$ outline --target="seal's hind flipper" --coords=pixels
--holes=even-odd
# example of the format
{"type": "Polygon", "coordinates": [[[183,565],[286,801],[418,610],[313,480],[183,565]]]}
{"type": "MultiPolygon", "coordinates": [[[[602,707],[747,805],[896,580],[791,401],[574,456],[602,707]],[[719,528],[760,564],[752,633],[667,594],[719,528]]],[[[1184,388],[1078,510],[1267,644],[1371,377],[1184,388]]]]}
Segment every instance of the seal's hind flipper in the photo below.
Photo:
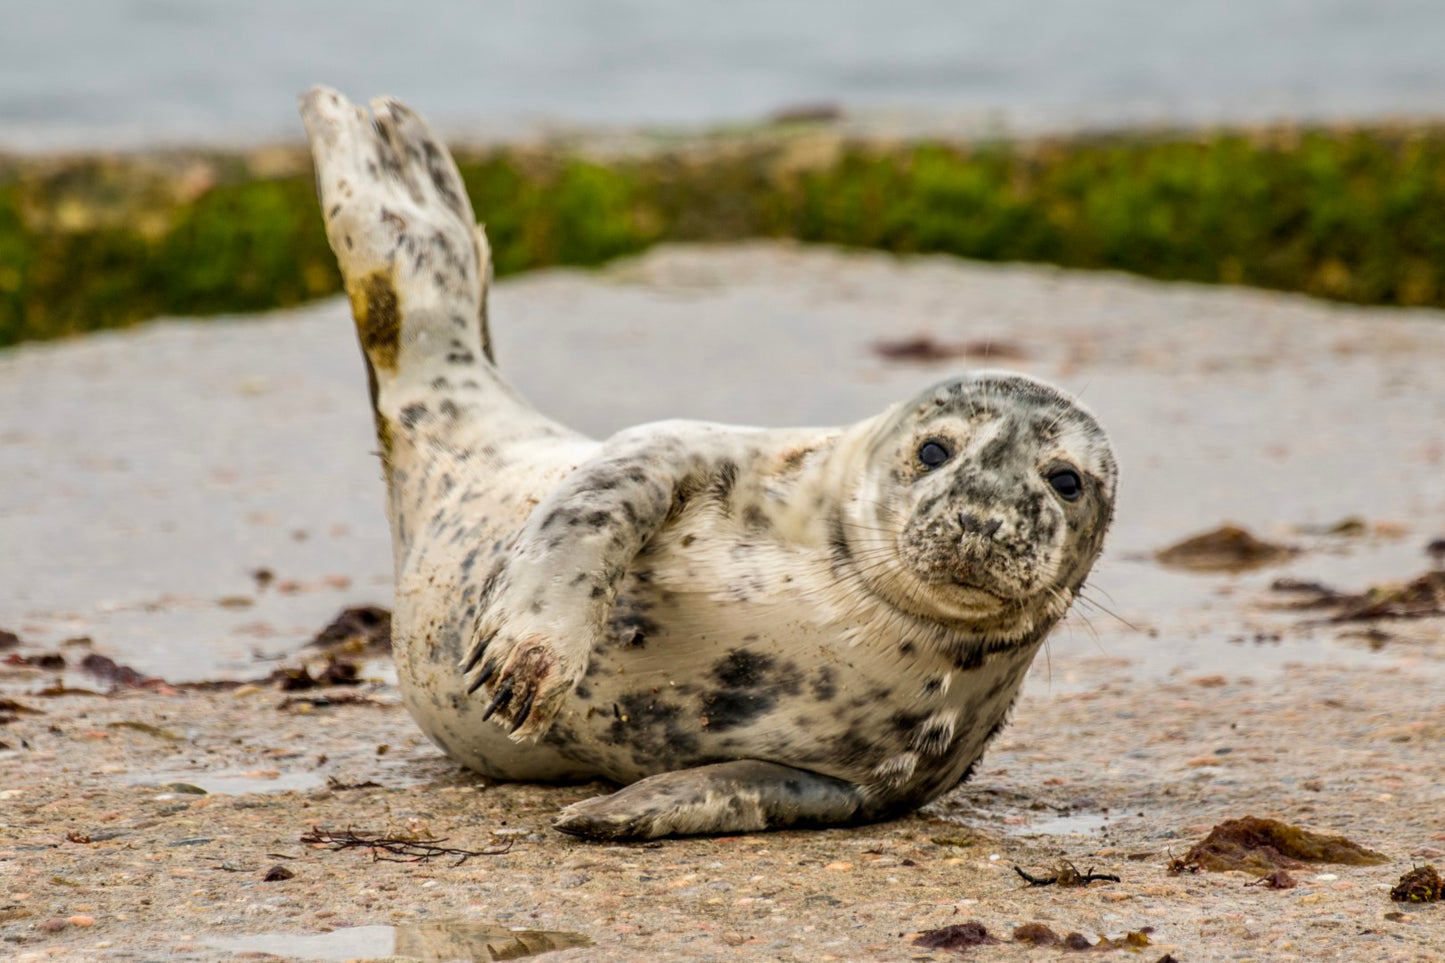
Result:
{"type": "MultiPolygon", "coordinates": [[[[387,98],[373,101],[374,118],[331,89],[314,88],[299,99],[315,162],[317,187],[328,237],[338,260],[366,361],[379,446],[388,484],[394,548],[399,559],[407,553],[413,535],[435,515],[438,488],[431,481],[476,460],[476,453],[510,438],[533,434],[546,422],[502,379],[493,365],[485,311],[492,263],[485,237],[477,225],[456,165],[422,120],[403,105],[387,98]]],[[[467,466],[470,476],[489,466],[467,466]]]]}
{"type": "Polygon", "coordinates": [[[315,159],[317,186],[329,240],[338,260],[367,357],[382,384],[391,379],[419,380],[424,374],[440,375],[448,365],[472,365],[478,358],[492,356],[485,326],[485,301],[491,269],[489,250],[476,222],[456,165],[419,117],[399,102],[384,98],[373,101],[374,120],[335,91],[317,87],[300,98],[300,109],[315,159]]]}
{"type": "Polygon", "coordinates": [[[844,825],[864,819],[863,791],[851,783],[805,770],[758,760],[738,760],[653,775],[607,796],[592,797],[564,808],[553,826],[560,831],[585,838],[612,840],[746,832],[787,827],[844,825]]]}

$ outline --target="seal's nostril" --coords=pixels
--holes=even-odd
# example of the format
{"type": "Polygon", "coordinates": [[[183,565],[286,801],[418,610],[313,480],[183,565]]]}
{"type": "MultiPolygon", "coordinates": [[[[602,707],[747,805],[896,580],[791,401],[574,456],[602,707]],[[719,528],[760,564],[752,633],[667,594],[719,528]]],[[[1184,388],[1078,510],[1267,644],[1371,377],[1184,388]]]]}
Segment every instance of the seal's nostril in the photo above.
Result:
{"type": "Polygon", "coordinates": [[[994,536],[1001,527],[1001,519],[993,519],[985,521],[970,513],[960,512],[957,517],[963,534],[979,534],[986,538],[994,536]]]}

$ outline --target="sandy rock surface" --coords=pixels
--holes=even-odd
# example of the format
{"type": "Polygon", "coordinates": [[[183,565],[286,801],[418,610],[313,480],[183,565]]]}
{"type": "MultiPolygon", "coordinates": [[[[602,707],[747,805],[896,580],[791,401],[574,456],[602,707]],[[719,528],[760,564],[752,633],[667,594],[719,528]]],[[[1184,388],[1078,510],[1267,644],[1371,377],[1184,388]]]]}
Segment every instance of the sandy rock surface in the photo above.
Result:
{"type": "Polygon", "coordinates": [[[1341,307],[1260,292],[1149,283],[1125,277],[767,245],[663,249],[597,274],[546,272],[501,284],[492,310],[502,365],[542,409],[594,433],[665,415],[772,424],[851,421],[964,365],[1019,367],[1082,395],[1113,434],[1123,467],[1118,523],[1090,591],[1036,665],[1015,715],[971,782],[918,815],[874,827],[614,846],[579,843],[547,829],[555,808],[606,788],[492,785],[456,770],[406,718],[384,659],[362,662],[363,686],[285,693],[268,683],[208,692],[184,681],[261,678],[297,654],[344,604],[389,603],[388,552],[359,361],[341,302],[259,319],[154,326],[0,353],[0,626],[20,639],[0,655],[0,796],[0,957],[223,960],[260,952],[300,958],[641,959],[1058,959],[1070,951],[1013,942],[1015,928],[1034,922],[1096,942],[1144,933],[1140,960],[1433,960],[1445,957],[1445,905],[1393,904],[1388,889],[1413,864],[1445,865],[1445,618],[1329,622],[1333,610],[1296,608],[1274,580],[1317,581],[1353,594],[1428,573],[1427,544],[1445,534],[1445,315],[1341,307]],[[1385,865],[1295,867],[1295,888],[1268,890],[1246,873],[1170,874],[1168,863],[1220,822],[1251,814],[1346,836],[1389,857],[1385,865]],[[1156,551],[1228,522],[1293,550],[1256,569],[1211,573],[1161,566],[1156,551]],[[321,826],[492,854],[397,863],[300,839],[321,826]],[[1003,943],[960,950],[915,947],[919,933],[975,920],[1003,943]],[[114,686],[76,669],[93,652],[165,681],[114,686]],[[1121,881],[1032,888],[1013,869],[1052,876],[1060,859],[1121,881]],[[925,348],[890,361],[875,348],[922,337],[925,348]],[[58,681],[99,694],[43,695],[58,681]],[[65,671],[22,663],[60,653],[65,671]]]}

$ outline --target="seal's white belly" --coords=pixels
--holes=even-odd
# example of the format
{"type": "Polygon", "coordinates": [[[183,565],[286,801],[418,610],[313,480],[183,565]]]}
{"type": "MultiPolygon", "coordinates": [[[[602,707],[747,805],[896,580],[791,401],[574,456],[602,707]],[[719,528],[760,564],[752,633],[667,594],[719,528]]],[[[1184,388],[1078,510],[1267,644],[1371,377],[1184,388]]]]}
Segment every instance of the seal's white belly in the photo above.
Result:
{"type": "Polygon", "coordinates": [[[397,633],[409,706],[425,731],[450,754],[497,777],[543,779],[603,777],[626,784],[653,774],[741,757],[781,763],[902,794],[947,789],[960,779],[1008,711],[1034,647],[998,653],[966,671],[910,633],[912,622],[834,574],[827,553],[782,545],[749,533],[744,524],[705,505],[682,512],[639,554],[625,579],[605,638],[594,648],[586,675],[541,743],[520,745],[480,717],[482,702],[465,691],[455,643],[443,618],[425,619],[426,599],[436,598],[435,567],[414,598],[399,599],[397,633]]]}

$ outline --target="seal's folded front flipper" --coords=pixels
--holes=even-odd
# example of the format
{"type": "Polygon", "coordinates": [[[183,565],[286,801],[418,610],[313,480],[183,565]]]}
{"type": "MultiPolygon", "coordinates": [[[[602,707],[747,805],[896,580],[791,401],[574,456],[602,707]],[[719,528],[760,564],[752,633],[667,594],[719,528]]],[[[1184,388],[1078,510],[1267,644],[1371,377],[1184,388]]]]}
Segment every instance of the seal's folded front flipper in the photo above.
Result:
{"type": "Polygon", "coordinates": [[[590,839],[615,840],[747,832],[778,828],[843,825],[868,819],[862,790],[851,783],[798,768],[757,760],[739,760],[653,775],[607,796],[593,797],[564,808],[554,824],[556,830],[590,839]]]}

